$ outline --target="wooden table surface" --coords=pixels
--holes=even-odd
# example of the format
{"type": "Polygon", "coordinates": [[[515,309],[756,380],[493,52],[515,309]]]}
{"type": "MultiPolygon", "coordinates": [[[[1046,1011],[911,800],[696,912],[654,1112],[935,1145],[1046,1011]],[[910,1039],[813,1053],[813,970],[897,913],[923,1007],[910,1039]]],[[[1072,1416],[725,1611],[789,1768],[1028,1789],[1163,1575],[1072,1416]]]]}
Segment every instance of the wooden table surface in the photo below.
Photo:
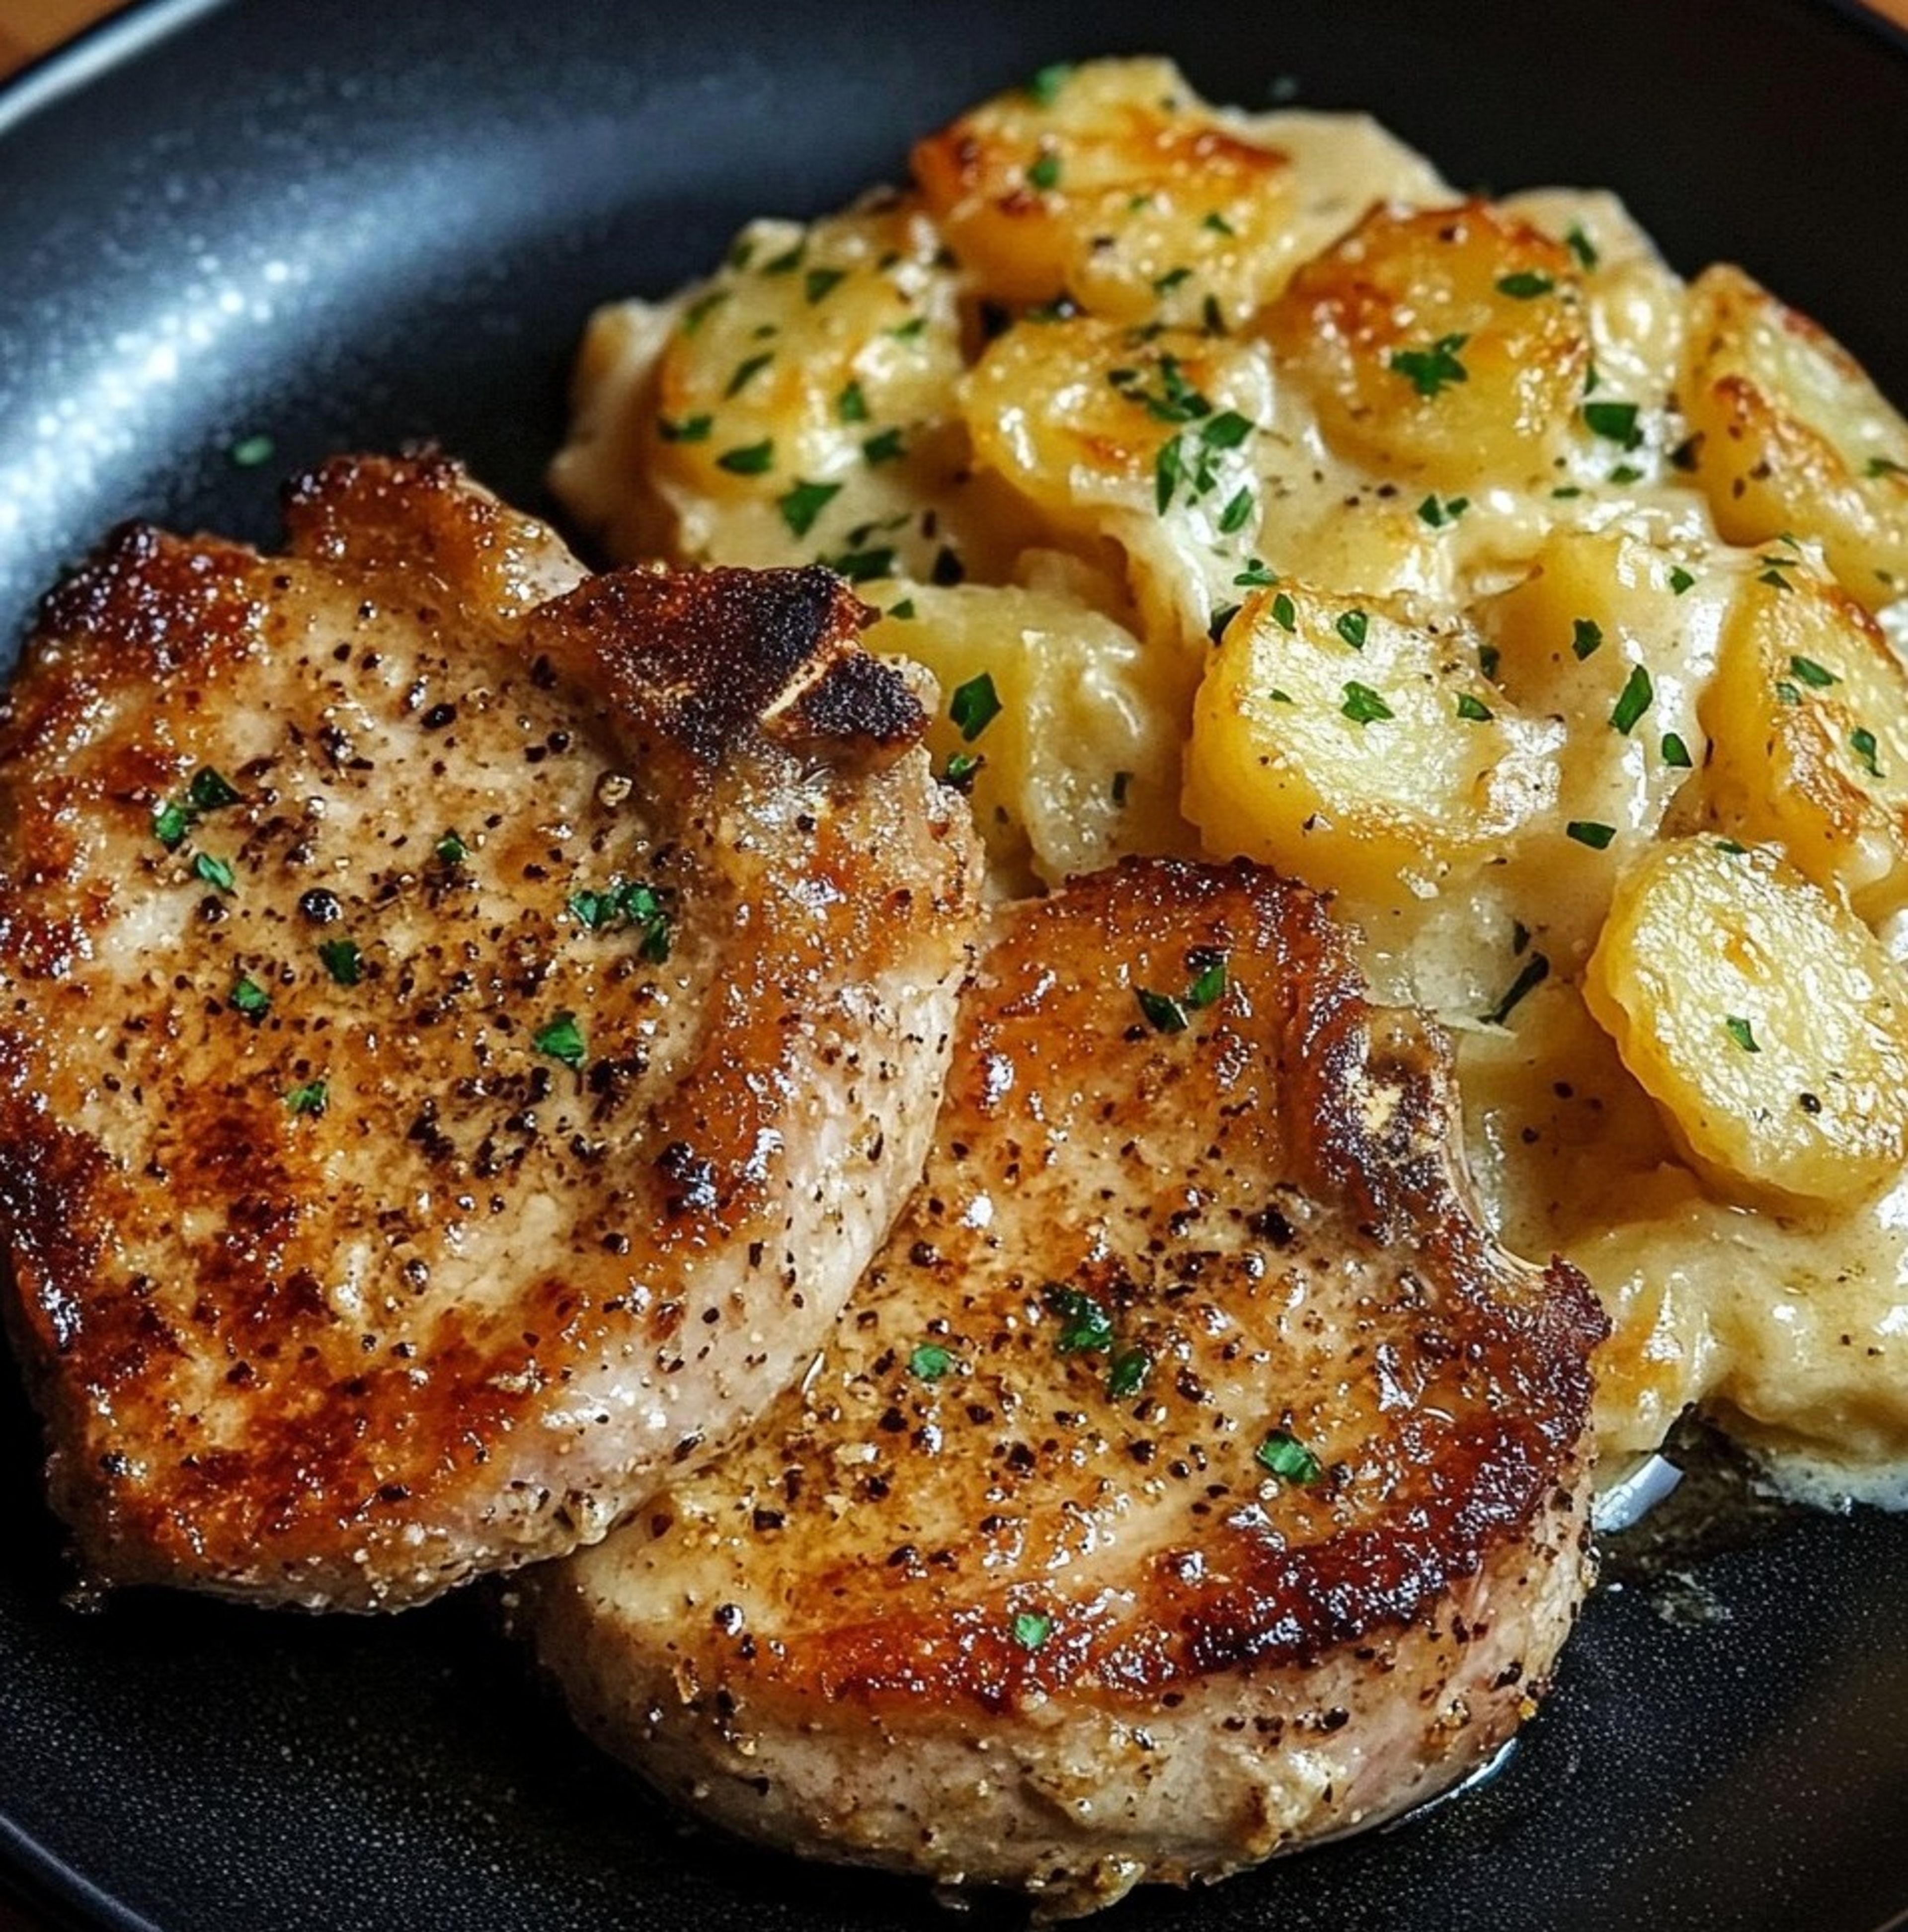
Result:
{"type": "MultiPolygon", "coordinates": [[[[87,25],[114,10],[120,0],[0,0],[0,76],[56,46],[87,25]]],[[[1876,11],[1908,28],[1908,0],[1868,0],[1876,11]]]]}

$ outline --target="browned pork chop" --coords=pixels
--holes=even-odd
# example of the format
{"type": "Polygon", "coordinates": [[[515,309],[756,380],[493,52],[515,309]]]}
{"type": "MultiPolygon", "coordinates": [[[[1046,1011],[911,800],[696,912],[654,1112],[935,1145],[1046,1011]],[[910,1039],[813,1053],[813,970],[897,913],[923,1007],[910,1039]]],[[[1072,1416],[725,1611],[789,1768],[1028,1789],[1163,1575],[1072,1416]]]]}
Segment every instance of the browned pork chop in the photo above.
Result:
{"type": "Polygon", "coordinates": [[[445,460],[340,460],[294,487],[288,557],[131,528],[55,596],[0,719],[0,1198],[18,1286],[12,1327],[52,1442],[52,1488],[93,1576],[360,1610],[418,1601],[471,1574],[568,1550],[758,1413],[810,1358],[920,1169],[978,916],[972,835],[916,746],[926,718],[902,678],[858,649],[862,608],[824,572],[632,573],[590,581],[543,528],[496,505],[445,460]]]}
{"type": "Polygon", "coordinates": [[[827,1856],[1030,1889],[1052,1913],[1088,1910],[1144,1880],[1211,1879],[1297,1843],[1369,1825],[1452,1784],[1502,1744],[1538,1696],[1585,1586],[1588,1354],[1604,1324],[1580,1275],[1516,1263],[1492,1244],[1459,1182],[1447,1049],[1416,1016],[1368,1005],[1342,937],[1316,898],[1265,873],[1144,862],[1006,912],[968,1005],[926,1178],[802,1388],[724,1457],[667,1490],[597,1549],[521,1581],[526,1622],[585,1726],[661,1785],[740,1833],[827,1856]]]}

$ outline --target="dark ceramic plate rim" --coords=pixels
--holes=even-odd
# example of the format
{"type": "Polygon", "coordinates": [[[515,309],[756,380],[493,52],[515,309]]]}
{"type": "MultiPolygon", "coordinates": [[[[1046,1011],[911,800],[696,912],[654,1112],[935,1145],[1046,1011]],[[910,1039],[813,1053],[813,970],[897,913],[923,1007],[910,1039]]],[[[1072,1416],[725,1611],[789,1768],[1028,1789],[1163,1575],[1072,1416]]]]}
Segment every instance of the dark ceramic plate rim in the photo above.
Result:
{"type": "MultiPolygon", "coordinates": [[[[92,82],[137,61],[176,32],[226,6],[229,0],[133,0],[133,3],[0,86],[0,148],[12,132],[44,110],[67,104],[92,82]]],[[[8,1898],[31,1906],[38,1922],[98,1932],[163,1932],[155,1922],[108,1894],[0,1809],[0,1925],[6,1924],[8,1898]]],[[[1806,0],[1816,12],[1836,16],[1881,49],[1908,59],[1908,32],[1878,17],[1854,0],[1806,0]]],[[[1875,1929],[1878,1932],[1908,1926],[1908,1910],[1875,1929]]],[[[1908,1875],[1904,1875],[1901,1895],[1908,1898],[1908,1875]]]]}

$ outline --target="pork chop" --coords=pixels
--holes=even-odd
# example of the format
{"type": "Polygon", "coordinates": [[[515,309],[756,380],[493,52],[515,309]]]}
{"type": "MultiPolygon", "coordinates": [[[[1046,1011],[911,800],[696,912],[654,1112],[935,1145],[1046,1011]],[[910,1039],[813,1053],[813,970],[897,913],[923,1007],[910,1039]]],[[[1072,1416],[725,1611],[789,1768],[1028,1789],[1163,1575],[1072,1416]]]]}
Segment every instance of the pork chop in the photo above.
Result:
{"type": "Polygon", "coordinates": [[[1373,1007],[1320,900],[1262,872],[1136,861],[1006,911],[967,1006],[927,1175],[801,1388],[720,1460],[666,1490],[594,1550],[520,1580],[521,1618],[585,1727],[665,1790],[748,1838],[957,1882],[1024,1886],[1054,1916],[1105,1904],[1141,1880],[1210,1880],[1296,1844],[1368,1826],[1452,1784],[1496,1751],[1540,1696],[1586,1583],[1588,1356],[1605,1324],[1580,1275],[1514,1261],[1480,1226],[1460,1174],[1448,1048],[1418,1016],[1373,1007]]]}
{"type": "Polygon", "coordinates": [[[549,533],[428,459],[338,460],[292,488],[286,556],[130,527],[54,596],[0,718],[0,1201],[16,1280],[11,1328],[52,1442],[51,1490],[96,1581],[176,1582],[260,1600],[366,1610],[420,1601],[470,1574],[568,1550],[757,1414],[810,1358],[920,1170],[977,923],[977,854],[962,806],[931,776],[916,696],[854,642],[868,614],[824,571],[583,573],[549,533]]]}

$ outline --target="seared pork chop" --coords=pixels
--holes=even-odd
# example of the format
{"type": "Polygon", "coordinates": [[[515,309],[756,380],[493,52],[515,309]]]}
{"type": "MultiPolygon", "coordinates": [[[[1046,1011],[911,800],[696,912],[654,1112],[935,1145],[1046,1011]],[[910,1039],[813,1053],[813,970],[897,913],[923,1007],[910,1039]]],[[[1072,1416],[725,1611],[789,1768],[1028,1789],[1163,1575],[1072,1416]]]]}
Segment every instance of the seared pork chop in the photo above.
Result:
{"type": "Polygon", "coordinates": [[[12,1327],[52,1442],[51,1488],[95,1580],[172,1582],[262,1600],[363,1609],[419,1601],[470,1574],[568,1550],[756,1414],[811,1357],[920,1169],[976,927],[976,854],[962,806],[932,779],[916,698],[854,642],[867,613],[825,572],[632,573],[590,581],[543,528],[497,506],[443,460],[337,461],[291,491],[288,556],[131,528],[55,595],[0,718],[0,1198],[17,1283],[12,1327]]]}
{"type": "Polygon", "coordinates": [[[584,1726],[664,1789],[745,1835],[841,1859],[1028,1888],[1054,1914],[1104,1904],[1141,1880],[1209,1880],[1300,1842],[1367,1826],[1447,1786],[1486,1760],[1539,1696],[1586,1582],[1588,1358],[1604,1322],[1579,1274],[1518,1263],[1492,1244],[1460,1179],[1447,1048],[1418,1016],[1368,1004],[1342,937],[1317,898],[1264,872],[1148,861],[1007,910],[968,1004],[926,1178],[800,1388],[720,1460],[669,1488],[596,1549],[520,1580],[524,1619],[584,1726]]]}

